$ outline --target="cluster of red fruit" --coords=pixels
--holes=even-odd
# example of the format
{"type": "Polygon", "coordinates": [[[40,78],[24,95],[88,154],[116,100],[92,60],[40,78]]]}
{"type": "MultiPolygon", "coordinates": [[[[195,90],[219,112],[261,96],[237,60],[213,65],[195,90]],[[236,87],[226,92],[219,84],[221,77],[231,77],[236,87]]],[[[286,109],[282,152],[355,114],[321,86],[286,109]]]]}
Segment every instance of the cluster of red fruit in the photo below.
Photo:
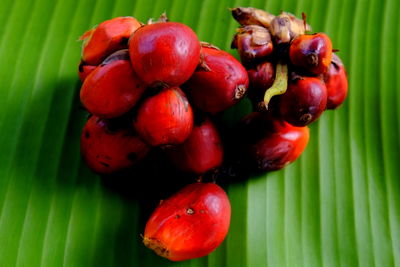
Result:
{"type": "MultiPolygon", "coordinates": [[[[347,91],[347,80],[343,66],[338,58],[332,55],[332,44],[325,34],[306,35],[309,25],[287,13],[276,16],[254,8],[236,8],[231,11],[242,26],[235,36],[232,46],[238,49],[243,65],[228,53],[210,44],[200,42],[194,32],[184,24],[171,22],[163,14],[159,20],[143,24],[132,17],[119,17],[103,22],[83,35],[82,59],[79,68],[79,76],[83,83],[80,94],[81,103],[91,115],[84,127],[81,138],[81,153],[88,166],[98,174],[110,174],[136,166],[154,147],[159,147],[177,169],[197,175],[213,172],[223,164],[225,150],[232,146],[228,143],[223,147],[219,127],[215,122],[216,115],[238,103],[247,93],[257,111],[245,117],[229,137],[236,140],[233,156],[246,166],[246,170],[260,170],[267,171],[279,169],[293,161],[305,150],[309,137],[308,124],[316,120],[326,108],[334,108],[344,101],[347,91]]],[[[197,182],[186,187],[159,205],[147,222],[143,240],[144,244],[162,256],[175,261],[205,256],[215,249],[224,239],[228,231],[231,213],[229,200],[223,189],[214,183],[197,182]]]]}
{"type": "MultiPolygon", "coordinates": [[[[79,68],[79,74],[83,83],[80,93],[81,103],[91,115],[84,127],[81,138],[81,153],[88,166],[98,174],[110,174],[129,168],[138,163],[155,147],[160,147],[177,169],[199,175],[203,174],[220,166],[223,161],[223,148],[220,134],[213,120],[214,115],[234,105],[243,98],[248,86],[248,75],[241,63],[228,53],[210,44],[200,42],[194,32],[184,24],[169,22],[163,14],[157,22],[151,21],[144,25],[132,17],[119,17],[103,22],[83,35],[82,59],[79,68]]],[[[143,243],[158,254],[171,260],[182,260],[205,256],[215,249],[224,239],[228,231],[231,213],[229,200],[223,189],[214,183],[205,183],[197,182],[186,187],[169,199],[162,202],[150,218],[146,226],[143,243]]]]}
{"type": "Polygon", "coordinates": [[[248,77],[245,68],[231,55],[209,44],[199,42],[194,32],[183,23],[167,22],[163,15],[159,21],[143,25],[131,17],[119,17],[102,23],[82,36],[83,44],[82,60],[79,67],[79,74],[83,83],[80,94],[81,102],[91,116],[84,128],[81,141],[82,154],[90,168],[98,173],[105,174],[112,173],[131,166],[147,155],[151,147],[162,146],[174,165],[179,169],[197,174],[201,174],[221,165],[223,158],[221,139],[216,126],[211,119],[212,115],[216,114],[234,105],[243,98],[248,86],[248,77]]]}
{"type": "Polygon", "coordinates": [[[326,109],[336,109],[347,97],[348,84],[345,69],[339,57],[333,53],[331,39],[325,33],[307,34],[312,29],[306,22],[304,13],[302,20],[287,12],[283,12],[277,16],[256,8],[249,8],[240,7],[231,9],[233,17],[241,24],[232,42],[232,47],[238,50],[242,63],[247,68],[250,83],[248,95],[256,112],[250,114],[242,120],[239,130],[240,140],[245,140],[242,149],[243,160],[254,169],[265,171],[280,169],[297,159],[306,147],[309,137],[309,130],[307,125],[317,120],[326,109]]]}

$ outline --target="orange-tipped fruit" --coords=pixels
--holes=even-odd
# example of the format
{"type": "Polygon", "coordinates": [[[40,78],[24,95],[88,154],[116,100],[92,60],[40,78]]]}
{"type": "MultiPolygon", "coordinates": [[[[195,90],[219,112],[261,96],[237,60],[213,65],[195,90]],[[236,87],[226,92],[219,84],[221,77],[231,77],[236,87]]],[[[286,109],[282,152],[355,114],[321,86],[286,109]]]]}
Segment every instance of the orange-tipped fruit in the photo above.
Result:
{"type": "Polygon", "coordinates": [[[151,216],[146,225],[143,241],[145,245],[159,255],[173,261],[181,261],[206,256],[217,248],[225,238],[230,224],[231,208],[228,197],[222,188],[213,183],[195,183],[187,186],[182,189],[168,199],[161,202],[151,216]]]}

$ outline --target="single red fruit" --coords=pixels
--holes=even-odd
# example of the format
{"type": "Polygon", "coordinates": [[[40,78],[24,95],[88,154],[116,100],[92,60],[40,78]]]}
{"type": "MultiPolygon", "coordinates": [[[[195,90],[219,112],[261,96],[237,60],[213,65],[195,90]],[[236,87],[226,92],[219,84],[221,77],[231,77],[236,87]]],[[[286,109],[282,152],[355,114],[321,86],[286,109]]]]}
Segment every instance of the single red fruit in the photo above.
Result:
{"type": "Polygon", "coordinates": [[[94,115],[104,118],[112,118],[120,116],[124,114],[132,108],[137,102],[145,90],[145,86],[134,72],[129,59],[129,55],[127,50],[120,50],[111,55],[86,78],[83,84],[80,94],[80,98],[82,103],[88,111],[94,115]]]}
{"type": "Polygon", "coordinates": [[[154,86],[160,84],[167,84],[170,86],[179,86],[190,78],[199,62],[200,54],[200,44],[195,33],[187,26],[183,24],[174,22],[160,22],[144,26],[137,30],[130,40],[129,45],[130,56],[134,70],[148,86],[154,86]]]}
{"type": "Polygon", "coordinates": [[[274,65],[270,62],[266,61],[266,62],[259,64],[254,68],[248,70],[249,82],[250,80],[248,91],[248,96],[251,101],[255,106],[261,105],[265,106],[263,101],[264,97],[265,91],[272,86],[275,78],[275,69],[274,65]]]}
{"type": "Polygon", "coordinates": [[[83,83],[84,81],[91,72],[96,69],[97,66],[89,65],[86,64],[82,61],[81,61],[78,68],[78,74],[81,81],[83,83]]]}
{"type": "Polygon", "coordinates": [[[206,172],[221,165],[223,158],[223,149],[221,140],[217,129],[210,119],[206,118],[201,118],[201,121],[195,122],[192,132],[186,141],[179,145],[170,148],[166,151],[171,161],[177,168],[181,170],[198,174],[201,174],[206,172]]]}
{"type": "Polygon", "coordinates": [[[281,169],[297,159],[304,150],[307,145],[309,138],[309,131],[308,127],[295,127],[279,119],[274,118],[268,114],[264,114],[257,112],[253,112],[245,117],[241,122],[240,129],[242,145],[243,156],[250,167],[260,171],[271,171],[281,169]]]}
{"type": "Polygon", "coordinates": [[[327,96],[327,90],[324,82],[317,78],[311,77],[301,77],[296,75],[290,79],[287,92],[280,97],[280,116],[286,121],[295,126],[305,126],[311,123],[320,117],[320,115],[326,110],[327,96]]]}
{"type": "Polygon", "coordinates": [[[328,94],[327,107],[329,109],[334,109],[341,105],[347,97],[348,89],[348,83],[346,71],[342,62],[339,57],[335,54],[333,54],[332,61],[329,67],[327,72],[324,76],[324,80],[326,85],[328,94]]]}
{"type": "Polygon", "coordinates": [[[192,103],[200,109],[206,112],[213,113],[217,113],[226,109],[238,103],[244,96],[247,90],[248,84],[248,75],[241,63],[228,53],[213,47],[202,46],[202,56],[203,62],[201,67],[197,70],[195,72],[190,79],[184,86],[190,96],[192,103]]]}
{"type": "Polygon", "coordinates": [[[157,94],[148,98],[141,104],[134,122],[134,126],[139,134],[145,141],[154,146],[170,144],[179,144],[184,142],[189,136],[193,127],[193,111],[184,93],[177,87],[166,88],[157,94]]]}
{"type": "Polygon", "coordinates": [[[223,189],[214,183],[197,183],[186,186],[168,199],[163,201],[152,214],[146,225],[143,242],[149,248],[153,250],[159,255],[173,261],[179,261],[196,258],[208,255],[220,245],[225,238],[230,224],[231,208],[229,200],[223,189]]]}
{"type": "Polygon", "coordinates": [[[115,51],[128,48],[128,41],[130,37],[141,25],[139,21],[132,17],[117,17],[103,22],[96,27],[86,32],[81,36],[80,40],[83,40],[82,49],[82,59],[86,64],[93,65],[98,65],[107,57],[115,51]]]}
{"type": "Polygon", "coordinates": [[[303,34],[294,39],[290,46],[289,55],[290,53],[290,59],[293,65],[303,68],[308,71],[316,75],[325,73],[330,65],[332,56],[332,43],[330,39],[326,34],[322,33],[316,33],[318,34],[309,35],[303,34]]]}
{"type": "Polygon", "coordinates": [[[134,132],[132,128],[126,127],[119,122],[108,120],[104,120],[92,115],[86,123],[82,132],[80,145],[81,147],[81,153],[88,166],[94,171],[101,174],[108,174],[128,168],[134,165],[147,155],[149,151],[149,146],[140,139],[134,132]]]}
{"type": "Polygon", "coordinates": [[[237,34],[235,35],[230,48],[237,48],[242,62],[245,63],[251,63],[257,60],[265,58],[273,53],[273,44],[271,38],[270,32],[265,28],[261,26],[255,25],[248,25],[237,29],[237,34]]]}

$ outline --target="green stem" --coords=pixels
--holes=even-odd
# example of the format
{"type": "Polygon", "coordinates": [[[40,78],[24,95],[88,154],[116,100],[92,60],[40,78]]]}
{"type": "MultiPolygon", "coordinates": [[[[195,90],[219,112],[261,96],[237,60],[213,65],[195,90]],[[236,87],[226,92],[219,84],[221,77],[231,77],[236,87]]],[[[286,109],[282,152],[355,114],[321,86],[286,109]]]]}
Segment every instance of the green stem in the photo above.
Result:
{"type": "Polygon", "coordinates": [[[285,93],[287,89],[288,81],[288,68],[286,64],[278,63],[276,67],[276,73],[274,82],[270,88],[266,90],[265,94],[264,95],[264,103],[267,109],[268,109],[268,105],[272,97],[276,95],[280,95],[285,93]]]}

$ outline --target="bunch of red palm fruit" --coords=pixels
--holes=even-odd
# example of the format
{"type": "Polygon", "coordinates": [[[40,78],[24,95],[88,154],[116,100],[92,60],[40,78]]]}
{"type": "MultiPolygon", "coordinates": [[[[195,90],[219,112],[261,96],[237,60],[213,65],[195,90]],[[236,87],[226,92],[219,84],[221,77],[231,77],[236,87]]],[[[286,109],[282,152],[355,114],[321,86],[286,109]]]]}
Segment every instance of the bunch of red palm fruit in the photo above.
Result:
{"type": "MultiPolygon", "coordinates": [[[[234,154],[247,166],[246,170],[277,170],[295,160],[305,149],[309,136],[307,125],[318,118],[326,107],[334,108],[344,100],[347,90],[347,82],[343,66],[337,56],[332,58],[332,49],[329,38],[325,34],[305,35],[310,26],[286,12],[276,17],[263,11],[251,8],[237,8],[232,10],[234,16],[242,25],[231,44],[238,50],[244,66],[228,53],[210,44],[200,42],[194,32],[184,24],[171,22],[163,14],[159,20],[143,24],[132,17],[119,17],[103,22],[83,35],[82,57],[79,67],[79,76],[83,83],[80,93],[81,103],[91,115],[84,127],[81,138],[81,153],[88,166],[99,174],[115,173],[139,164],[152,148],[158,147],[166,154],[173,166],[182,171],[198,175],[214,172],[224,163],[224,147],[233,145],[229,143],[223,144],[216,118],[222,112],[238,103],[247,93],[257,110],[244,118],[231,135],[239,141],[234,154]],[[337,97],[346,87],[342,99],[337,97]]],[[[224,239],[228,231],[230,219],[230,205],[226,193],[216,184],[199,182],[188,186],[160,204],[147,223],[143,242],[158,254],[172,260],[182,260],[204,256],[214,250],[224,239]]]]}
{"type": "Polygon", "coordinates": [[[250,8],[239,7],[231,9],[233,16],[241,25],[232,41],[232,47],[238,50],[241,60],[248,72],[250,84],[248,94],[255,111],[243,119],[239,129],[239,138],[245,142],[242,148],[243,161],[252,168],[264,171],[280,169],[296,159],[302,153],[308,142],[309,136],[308,125],[318,119],[326,109],[335,109],[344,101],[347,95],[348,85],[345,69],[340,59],[334,52],[330,38],[324,33],[309,34],[311,28],[306,22],[305,14],[301,20],[289,13],[283,12],[277,16],[256,8],[250,8]]]}
{"type": "MultiPolygon", "coordinates": [[[[199,175],[213,170],[221,165],[223,160],[223,148],[219,131],[213,120],[214,115],[234,105],[243,98],[248,86],[248,77],[245,68],[230,54],[210,44],[200,42],[194,32],[186,25],[168,21],[164,14],[158,21],[150,21],[146,24],[141,23],[132,17],[119,17],[103,22],[83,35],[82,59],[79,68],[79,75],[83,83],[80,93],[81,103],[91,115],[84,127],[81,138],[81,153],[88,166],[98,174],[110,174],[124,170],[140,163],[152,148],[159,147],[168,157],[172,165],[183,171],[199,175]]],[[[171,260],[182,260],[204,256],[211,252],[224,240],[229,227],[231,210],[229,200],[223,189],[214,183],[205,183],[197,182],[186,187],[167,200],[163,201],[155,211],[147,223],[143,239],[144,244],[158,254],[171,260]]]]}
{"type": "Polygon", "coordinates": [[[82,36],[83,42],[82,60],[79,67],[79,73],[83,83],[80,94],[82,104],[92,116],[88,121],[83,131],[81,142],[82,155],[91,169],[101,174],[107,174],[131,167],[142,159],[152,147],[162,147],[175,166],[179,169],[197,174],[201,174],[221,165],[223,158],[223,150],[220,136],[212,118],[216,114],[234,105],[243,98],[248,86],[248,78],[246,70],[234,57],[212,45],[199,42],[195,33],[184,24],[166,21],[165,15],[158,21],[144,25],[131,17],[119,17],[102,23],[82,36]]]}

